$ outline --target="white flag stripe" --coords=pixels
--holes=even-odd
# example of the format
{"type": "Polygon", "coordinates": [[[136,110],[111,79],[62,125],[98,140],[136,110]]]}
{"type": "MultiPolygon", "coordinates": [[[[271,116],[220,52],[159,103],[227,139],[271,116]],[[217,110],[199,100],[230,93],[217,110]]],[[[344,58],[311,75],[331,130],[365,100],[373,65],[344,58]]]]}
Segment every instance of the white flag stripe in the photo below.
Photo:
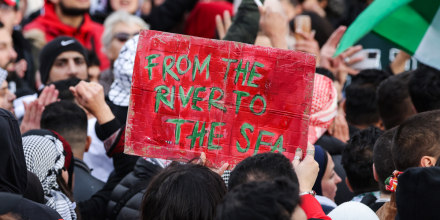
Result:
{"type": "Polygon", "coordinates": [[[416,59],[425,64],[440,70],[440,9],[438,9],[436,14],[433,19],[431,24],[427,30],[414,55],[416,59]]]}

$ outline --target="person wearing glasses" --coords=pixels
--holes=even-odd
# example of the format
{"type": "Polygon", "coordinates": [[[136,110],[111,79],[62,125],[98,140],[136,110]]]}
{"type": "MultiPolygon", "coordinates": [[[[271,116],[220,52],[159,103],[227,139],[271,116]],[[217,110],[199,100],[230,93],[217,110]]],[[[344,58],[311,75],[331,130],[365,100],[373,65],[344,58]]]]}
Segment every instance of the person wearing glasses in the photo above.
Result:
{"type": "Polygon", "coordinates": [[[118,56],[121,49],[125,42],[137,34],[143,29],[148,29],[149,25],[140,18],[127,12],[123,11],[116,11],[107,18],[104,23],[104,32],[102,37],[102,41],[105,53],[111,63],[110,68],[101,73],[99,77],[99,82],[104,88],[105,95],[108,95],[109,90],[114,78],[113,73],[113,64],[118,56]]]}

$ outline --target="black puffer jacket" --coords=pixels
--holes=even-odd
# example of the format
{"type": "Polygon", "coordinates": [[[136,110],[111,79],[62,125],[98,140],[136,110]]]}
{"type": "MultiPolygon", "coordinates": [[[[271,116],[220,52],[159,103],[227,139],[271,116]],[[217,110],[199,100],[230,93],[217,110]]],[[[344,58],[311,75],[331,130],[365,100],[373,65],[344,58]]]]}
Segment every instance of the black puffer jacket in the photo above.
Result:
{"type": "Polygon", "coordinates": [[[116,186],[112,192],[110,200],[107,207],[107,219],[116,219],[120,220],[127,219],[140,219],[140,208],[142,201],[143,196],[149,183],[153,176],[159,172],[162,168],[159,166],[149,162],[142,158],[139,158],[137,161],[133,171],[123,178],[120,183],[116,186]]]}

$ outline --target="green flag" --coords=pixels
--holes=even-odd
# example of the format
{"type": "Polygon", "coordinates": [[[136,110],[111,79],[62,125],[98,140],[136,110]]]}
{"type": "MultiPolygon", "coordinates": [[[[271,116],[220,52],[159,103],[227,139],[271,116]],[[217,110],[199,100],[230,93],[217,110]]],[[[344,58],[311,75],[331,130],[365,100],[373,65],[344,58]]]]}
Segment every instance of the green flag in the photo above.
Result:
{"type": "Polygon", "coordinates": [[[392,42],[424,64],[440,69],[440,0],[375,0],[369,7],[364,10],[346,31],[340,43],[335,55],[338,55],[361,39],[363,36],[372,31],[392,42]]]}

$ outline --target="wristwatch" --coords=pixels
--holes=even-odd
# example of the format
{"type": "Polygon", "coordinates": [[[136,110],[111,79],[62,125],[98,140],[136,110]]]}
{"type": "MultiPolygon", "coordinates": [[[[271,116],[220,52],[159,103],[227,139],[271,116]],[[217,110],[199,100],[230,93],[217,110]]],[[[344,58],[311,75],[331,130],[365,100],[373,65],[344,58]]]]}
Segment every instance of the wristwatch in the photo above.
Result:
{"type": "Polygon", "coordinates": [[[300,193],[299,196],[301,196],[309,194],[313,196],[317,195],[315,194],[317,193],[313,190],[309,191],[308,191],[300,193]]]}

